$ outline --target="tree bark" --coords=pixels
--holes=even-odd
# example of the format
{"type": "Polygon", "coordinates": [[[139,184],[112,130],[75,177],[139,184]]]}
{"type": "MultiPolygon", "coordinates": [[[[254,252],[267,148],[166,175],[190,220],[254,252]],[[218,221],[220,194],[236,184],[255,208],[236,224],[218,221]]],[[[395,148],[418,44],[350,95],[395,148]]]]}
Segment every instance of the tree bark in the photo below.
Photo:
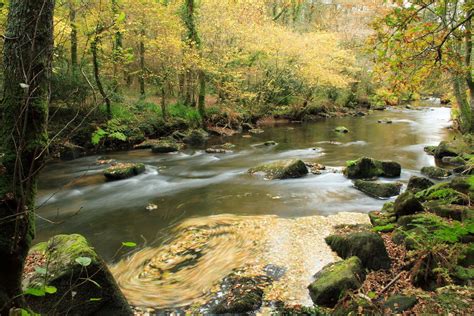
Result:
{"type": "MultiPolygon", "coordinates": [[[[469,90],[470,98],[469,107],[469,111],[466,111],[466,117],[464,118],[468,123],[468,132],[474,133],[474,82],[472,76],[472,54],[473,50],[472,35],[472,19],[468,18],[465,24],[465,56],[466,78],[467,86],[469,90]]],[[[467,18],[472,15],[472,10],[469,10],[466,14],[467,18]]]]}
{"type": "Polygon", "coordinates": [[[4,156],[0,168],[0,314],[7,314],[12,307],[21,306],[21,281],[24,264],[31,242],[35,235],[34,216],[36,191],[38,174],[43,165],[48,143],[47,127],[48,113],[49,89],[53,43],[53,24],[54,0],[10,0],[8,19],[4,48],[4,98],[1,104],[0,140],[4,156]]]}
{"type": "Polygon", "coordinates": [[[199,73],[199,87],[198,106],[198,110],[200,114],[203,121],[204,123],[206,113],[205,109],[206,85],[206,77],[204,71],[200,70],[199,73]]]}
{"type": "Polygon", "coordinates": [[[145,89],[145,76],[146,72],[145,65],[145,43],[144,45],[145,31],[144,27],[143,25],[140,31],[140,35],[141,37],[139,45],[140,65],[140,75],[139,79],[140,89],[140,94],[142,98],[145,97],[146,92],[145,89]]]}
{"type": "Polygon", "coordinates": [[[99,92],[103,98],[104,101],[106,105],[106,107],[107,116],[110,120],[112,117],[111,106],[111,101],[103,86],[100,76],[100,68],[98,58],[98,48],[99,42],[100,40],[98,35],[95,35],[95,37],[91,43],[91,48],[93,67],[94,76],[99,92]]]}
{"type": "MultiPolygon", "coordinates": [[[[120,61],[123,47],[122,38],[122,33],[117,29],[114,35],[113,50],[113,76],[112,89],[114,93],[119,93],[118,70],[118,65],[120,61]]],[[[112,12],[114,15],[114,20],[118,15],[120,10],[118,0],[112,0],[112,12]]]]}
{"type": "Polygon", "coordinates": [[[73,3],[70,2],[69,7],[69,13],[71,32],[70,36],[71,50],[71,65],[72,73],[75,74],[77,73],[78,65],[78,34],[76,20],[76,9],[73,3]]]}
{"type": "Polygon", "coordinates": [[[166,104],[166,92],[164,82],[161,87],[161,105],[162,117],[165,122],[167,121],[166,104]]]}

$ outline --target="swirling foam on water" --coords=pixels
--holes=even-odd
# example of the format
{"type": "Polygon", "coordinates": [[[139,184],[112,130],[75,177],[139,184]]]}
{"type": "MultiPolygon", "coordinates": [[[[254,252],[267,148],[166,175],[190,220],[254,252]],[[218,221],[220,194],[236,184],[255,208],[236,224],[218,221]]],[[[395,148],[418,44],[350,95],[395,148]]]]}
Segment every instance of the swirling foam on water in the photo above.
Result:
{"type": "Polygon", "coordinates": [[[222,279],[234,270],[243,270],[246,275],[262,274],[266,265],[273,264],[286,268],[286,274],[265,291],[265,300],[279,300],[294,304],[311,304],[306,288],[315,273],[328,263],[333,262],[336,258],[324,241],[325,237],[334,231],[334,227],[341,224],[353,224],[368,223],[368,215],[355,213],[341,213],[327,217],[315,216],[290,219],[273,216],[251,216],[221,215],[188,219],[173,229],[171,239],[156,248],[146,248],[112,266],[111,270],[126,297],[133,305],[164,308],[179,307],[203,303],[210,298],[211,294],[222,279]]]}

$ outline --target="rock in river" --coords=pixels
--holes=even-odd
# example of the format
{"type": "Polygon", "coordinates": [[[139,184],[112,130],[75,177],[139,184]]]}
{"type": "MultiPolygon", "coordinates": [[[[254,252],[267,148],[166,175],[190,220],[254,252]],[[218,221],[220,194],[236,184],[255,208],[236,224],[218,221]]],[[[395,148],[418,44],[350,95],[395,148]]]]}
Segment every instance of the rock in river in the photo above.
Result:
{"type": "Polygon", "coordinates": [[[152,144],[151,149],[153,153],[168,153],[175,152],[179,151],[182,147],[182,144],[177,143],[177,142],[172,139],[161,139],[163,140],[156,141],[152,144]]]}
{"type": "Polygon", "coordinates": [[[356,257],[351,257],[351,258],[338,262],[327,265],[319,272],[314,277],[315,279],[308,287],[311,298],[315,304],[328,307],[334,307],[341,296],[347,291],[356,289],[360,287],[365,276],[365,274],[360,259],[356,257]]]}
{"type": "Polygon", "coordinates": [[[359,190],[371,196],[379,198],[388,198],[400,194],[401,187],[401,183],[385,183],[373,181],[359,180],[354,181],[354,186],[359,190]]]}
{"type": "Polygon", "coordinates": [[[434,182],[426,178],[422,177],[412,176],[409,180],[407,187],[407,191],[410,191],[414,193],[424,190],[434,185],[434,182]]]}
{"type": "Polygon", "coordinates": [[[254,168],[249,169],[248,173],[254,174],[259,172],[263,172],[268,179],[277,179],[298,178],[303,176],[307,174],[308,170],[304,162],[296,159],[290,160],[282,160],[270,163],[265,164],[254,168]]]}
{"type": "Polygon", "coordinates": [[[339,126],[335,128],[334,131],[340,133],[349,133],[349,129],[343,126],[339,126]]]}
{"type": "Polygon", "coordinates": [[[23,282],[26,289],[40,289],[46,286],[52,294],[48,294],[41,296],[25,295],[29,307],[36,312],[47,315],[133,315],[131,309],[106,265],[82,235],[72,234],[74,235],[59,235],[52,237],[49,241],[38,244],[30,250],[30,257],[40,257],[39,265],[25,273],[23,282]]]}
{"type": "Polygon", "coordinates": [[[145,165],[142,163],[118,163],[108,168],[104,171],[104,175],[106,179],[110,181],[126,179],[140,174],[145,171],[145,165]]]}
{"type": "Polygon", "coordinates": [[[395,201],[394,206],[394,213],[396,214],[397,218],[401,216],[409,215],[425,211],[420,202],[413,193],[409,192],[404,192],[403,194],[399,195],[395,201]]]}
{"type": "Polygon", "coordinates": [[[401,166],[399,163],[392,161],[382,161],[367,157],[363,157],[353,161],[348,161],[346,164],[347,166],[343,173],[349,178],[352,179],[365,179],[382,176],[383,177],[399,177],[401,173],[401,166]]]}
{"type": "Polygon", "coordinates": [[[436,179],[441,179],[446,178],[452,174],[451,171],[442,168],[431,166],[429,167],[424,167],[421,169],[421,173],[431,178],[436,179]]]}

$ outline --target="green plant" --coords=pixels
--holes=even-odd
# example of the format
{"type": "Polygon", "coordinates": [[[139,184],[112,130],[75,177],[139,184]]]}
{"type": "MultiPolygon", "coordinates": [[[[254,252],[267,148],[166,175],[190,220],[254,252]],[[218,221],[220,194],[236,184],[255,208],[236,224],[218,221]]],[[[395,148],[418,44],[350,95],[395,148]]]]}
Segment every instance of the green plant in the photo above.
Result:
{"type": "Polygon", "coordinates": [[[121,120],[115,118],[110,120],[109,120],[104,128],[98,127],[96,131],[92,135],[91,141],[93,145],[98,145],[104,138],[117,139],[115,140],[125,141],[128,139],[125,133],[127,129],[127,125],[123,124],[121,120]]]}

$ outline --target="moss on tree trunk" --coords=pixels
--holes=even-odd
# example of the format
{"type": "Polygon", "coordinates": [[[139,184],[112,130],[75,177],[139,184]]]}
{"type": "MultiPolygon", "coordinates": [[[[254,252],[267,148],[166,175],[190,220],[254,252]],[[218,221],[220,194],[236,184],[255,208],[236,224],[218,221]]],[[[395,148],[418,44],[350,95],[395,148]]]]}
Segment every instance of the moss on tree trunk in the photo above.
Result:
{"type": "Polygon", "coordinates": [[[34,235],[34,206],[38,174],[43,164],[48,142],[47,130],[48,108],[48,90],[53,42],[53,24],[54,0],[11,0],[10,4],[4,49],[4,97],[1,107],[2,121],[0,125],[2,146],[4,153],[2,173],[0,180],[0,314],[7,313],[12,306],[21,305],[21,279],[24,261],[34,235]]]}

